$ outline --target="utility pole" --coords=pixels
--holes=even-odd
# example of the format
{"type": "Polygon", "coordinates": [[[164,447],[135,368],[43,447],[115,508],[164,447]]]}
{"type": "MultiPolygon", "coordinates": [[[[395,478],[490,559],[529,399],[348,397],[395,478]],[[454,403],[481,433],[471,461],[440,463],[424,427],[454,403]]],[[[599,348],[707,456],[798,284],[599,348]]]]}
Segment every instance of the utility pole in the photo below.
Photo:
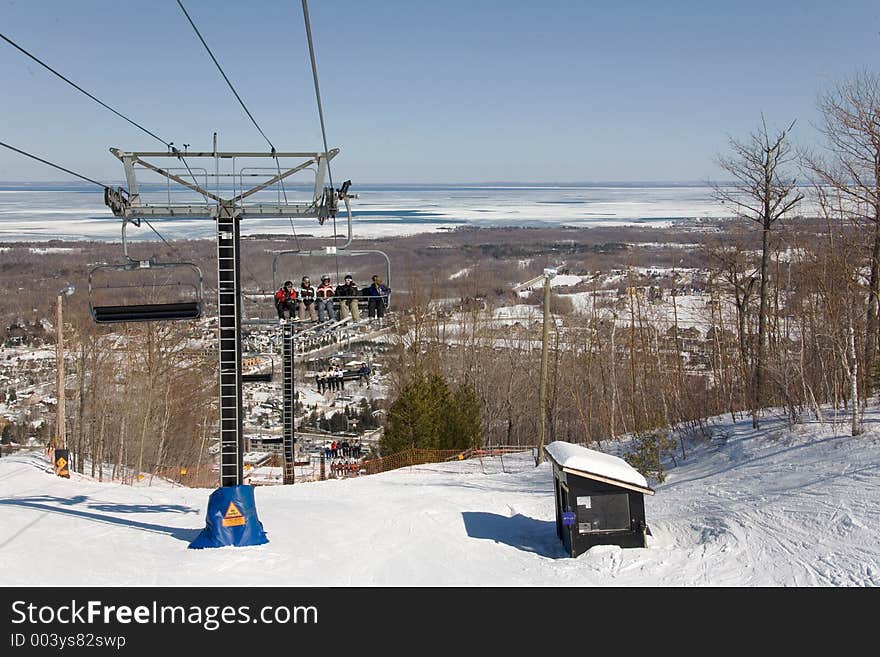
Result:
{"type": "Polygon", "coordinates": [[[543,451],[546,434],[547,414],[546,404],[547,398],[549,328],[550,316],[550,292],[551,288],[550,281],[556,274],[556,268],[545,268],[543,273],[544,279],[543,324],[541,366],[540,393],[539,401],[540,425],[539,442],[536,457],[536,466],[543,462],[543,451]]]}
{"type": "MultiPolygon", "coordinates": [[[[65,420],[66,416],[65,399],[64,364],[63,329],[63,297],[72,295],[76,289],[69,284],[59,292],[56,299],[56,396],[56,431],[50,445],[53,451],[53,463],[55,462],[54,449],[66,449],[66,429],[65,420]]],[[[56,474],[62,476],[60,471],[56,468],[56,474]]]]}
{"type": "Polygon", "coordinates": [[[56,421],[56,429],[51,448],[63,448],[65,441],[65,413],[64,376],[63,337],[62,325],[63,317],[63,296],[60,292],[56,298],[56,421]]]}
{"type": "Polygon", "coordinates": [[[68,285],[59,292],[56,299],[56,368],[57,372],[56,385],[57,404],[56,423],[56,432],[51,447],[56,448],[66,448],[65,405],[64,382],[64,358],[63,335],[63,297],[72,295],[75,290],[74,286],[68,285]]]}

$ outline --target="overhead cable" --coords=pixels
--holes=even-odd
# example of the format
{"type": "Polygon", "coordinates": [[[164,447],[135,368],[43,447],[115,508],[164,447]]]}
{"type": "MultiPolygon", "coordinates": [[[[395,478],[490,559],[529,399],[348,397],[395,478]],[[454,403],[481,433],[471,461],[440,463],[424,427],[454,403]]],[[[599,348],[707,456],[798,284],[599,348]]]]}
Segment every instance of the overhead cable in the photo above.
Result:
{"type": "Polygon", "coordinates": [[[6,148],[50,166],[65,172],[86,181],[107,189],[109,186],[99,182],[61,166],[12,146],[0,141],[0,145],[6,148]]]}
{"type": "Polygon", "coordinates": [[[260,127],[246,106],[238,93],[225,73],[214,55],[202,36],[189,14],[180,0],[176,0],[178,4],[192,27],[231,90],[254,125],[269,145],[273,153],[277,150],[260,127]]]}
{"type": "MultiPolygon", "coordinates": [[[[320,92],[315,52],[313,42],[307,3],[307,0],[302,0],[303,13],[308,42],[314,84],[321,128],[325,153],[329,151],[320,92]]],[[[333,187],[332,174],[328,160],[328,174],[331,187],[333,187]]]]}
{"type": "MultiPolygon", "coordinates": [[[[4,147],[25,156],[62,171],[103,188],[107,190],[110,186],[92,179],[88,177],[49,161],[0,141],[0,146],[4,147]]],[[[169,246],[173,247],[146,218],[141,218],[159,238],[169,246]]]]}
{"type": "Polygon", "coordinates": [[[102,106],[129,123],[160,142],[164,145],[181,160],[195,182],[195,178],[188,164],[184,158],[182,153],[174,146],[173,142],[168,142],[157,135],[102,101],[66,77],[0,32],[0,37],[21,52],[79,91],[102,106]]]}
{"type": "MultiPolygon", "coordinates": [[[[302,0],[303,14],[308,43],[315,90],[325,154],[329,152],[319,85],[317,67],[309,16],[307,0],[302,0]]],[[[332,170],[328,159],[327,166],[328,176],[331,190],[334,188],[332,176],[332,170]]],[[[336,216],[333,212],[333,240],[335,245],[337,240],[336,216]]],[[[337,280],[339,276],[338,265],[338,255],[336,256],[337,280]]]]}
{"type": "Polygon", "coordinates": [[[0,37],[21,52],[82,93],[123,119],[162,143],[169,148],[173,148],[172,144],[163,139],[105,103],[45,63],[1,33],[0,37]]]}

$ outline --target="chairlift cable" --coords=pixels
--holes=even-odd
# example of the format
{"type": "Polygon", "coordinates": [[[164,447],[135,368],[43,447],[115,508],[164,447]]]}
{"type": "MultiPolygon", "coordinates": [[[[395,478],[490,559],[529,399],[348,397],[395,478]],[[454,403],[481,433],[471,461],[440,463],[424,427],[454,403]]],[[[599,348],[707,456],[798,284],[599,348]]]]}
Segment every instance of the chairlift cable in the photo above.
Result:
{"type": "Polygon", "coordinates": [[[157,229],[153,226],[151,222],[144,217],[141,217],[141,221],[145,222],[152,231],[168,246],[173,250],[171,251],[177,252],[177,249],[162,236],[157,229]]]}
{"type": "Polygon", "coordinates": [[[168,148],[172,148],[172,144],[168,142],[108,105],[45,63],[1,33],[0,37],[21,52],[82,93],[123,119],[162,143],[168,148]]]}
{"type": "MultiPolygon", "coordinates": [[[[220,73],[243,109],[253,124],[266,141],[270,148],[279,176],[281,173],[279,160],[275,154],[277,150],[257,122],[247,107],[224,71],[181,1],[177,0],[179,6],[220,73]]],[[[279,181],[286,205],[288,202],[283,179],[279,181]]],[[[297,244],[297,248],[299,248],[298,238],[294,229],[294,234],[297,244]]],[[[293,228],[292,218],[291,220],[291,227],[293,228]]]]}
{"type": "MultiPolygon", "coordinates": [[[[298,251],[300,248],[299,240],[296,232],[292,217],[288,217],[291,228],[295,241],[298,251]]],[[[279,180],[285,203],[286,205],[288,201],[283,179],[279,180]]],[[[274,157],[278,171],[279,177],[281,174],[279,161],[277,157],[274,157]]]]}
{"type": "Polygon", "coordinates": [[[292,217],[288,217],[291,228],[295,240],[297,251],[302,250],[299,242],[298,236],[296,232],[292,217]]]}
{"type": "MultiPolygon", "coordinates": [[[[183,153],[173,145],[173,142],[171,142],[171,152],[176,155],[179,160],[183,163],[192,179],[194,184],[197,188],[202,189],[195,176],[189,166],[185,158],[183,153]]],[[[200,192],[204,199],[206,203],[209,203],[209,199],[207,195],[204,191],[200,192]]]]}
{"type": "MultiPolygon", "coordinates": [[[[307,0],[302,0],[303,13],[308,43],[315,90],[323,141],[325,152],[328,152],[328,143],[326,135],[325,125],[317,70],[316,59],[311,30],[307,2],[307,0]]],[[[328,174],[331,187],[333,186],[331,167],[328,160],[328,174]]]]}
{"type": "MultiPolygon", "coordinates": [[[[324,118],[315,53],[310,23],[307,0],[302,0],[303,14],[309,50],[320,123],[325,153],[329,151],[324,118]]],[[[334,247],[337,242],[337,236],[336,217],[334,212],[333,217],[333,235],[334,247]]],[[[327,166],[328,176],[331,189],[334,188],[332,176],[332,169],[328,159],[327,166]]],[[[339,278],[339,268],[338,255],[336,255],[336,267],[337,281],[339,278]]]]}
{"type": "Polygon", "coordinates": [[[172,151],[176,153],[183,162],[195,182],[195,178],[190,170],[188,165],[178,149],[175,148],[173,142],[168,142],[157,135],[102,101],[66,77],[0,32],[0,37],[28,57],[39,64],[58,77],[82,93],[102,106],[147,134],[160,142],[172,151]]]}
{"type": "MultiPolygon", "coordinates": [[[[60,170],[86,181],[94,184],[104,189],[109,189],[109,185],[104,184],[49,161],[0,141],[0,145],[11,150],[40,162],[60,170]]],[[[164,243],[174,250],[176,250],[152,225],[146,218],[141,218],[157,235],[164,243]]]]}
{"type": "Polygon", "coordinates": [[[0,145],[18,153],[26,156],[60,170],[86,181],[99,186],[105,189],[109,189],[109,186],[82,175],[56,164],[14,147],[1,141],[0,145]]]}
{"type": "Polygon", "coordinates": [[[253,116],[246,106],[238,93],[225,73],[195,24],[189,14],[180,0],[176,0],[178,4],[197,35],[229,87],[252,122],[271,148],[273,156],[276,150],[272,143],[257,123],[253,116]]]}

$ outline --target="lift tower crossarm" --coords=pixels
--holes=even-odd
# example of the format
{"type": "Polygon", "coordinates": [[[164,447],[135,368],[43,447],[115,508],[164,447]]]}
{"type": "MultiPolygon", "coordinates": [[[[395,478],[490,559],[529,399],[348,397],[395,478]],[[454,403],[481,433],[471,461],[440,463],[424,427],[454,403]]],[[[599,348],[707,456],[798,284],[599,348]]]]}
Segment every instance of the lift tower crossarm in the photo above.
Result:
{"type": "Polygon", "coordinates": [[[208,152],[188,151],[184,152],[162,151],[147,151],[127,152],[111,147],[111,152],[121,159],[126,156],[143,157],[161,157],[212,158],[217,157],[221,159],[242,158],[307,158],[317,161],[323,158],[331,159],[339,153],[339,149],[330,149],[327,153],[321,152],[248,152],[228,151],[208,152]]]}
{"type": "MultiPolygon", "coordinates": [[[[110,151],[121,160],[126,167],[126,173],[128,174],[129,167],[133,167],[134,164],[138,164],[178,183],[185,187],[214,200],[221,203],[222,199],[199,186],[184,179],[179,176],[154,165],[140,158],[138,153],[121,153],[114,149],[110,151]]],[[[131,176],[127,176],[131,181],[131,176]]]]}
{"type": "Polygon", "coordinates": [[[218,207],[223,204],[236,208],[236,216],[242,220],[250,217],[271,218],[306,218],[317,217],[321,221],[329,215],[335,216],[335,192],[323,189],[323,183],[328,167],[328,162],[339,153],[339,149],[332,149],[326,152],[185,152],[129,152],[111,147],[110,152],[123,163],[129,190],[127,199],[123,197],[121,189],[110,192],[111,201],[107,203],[115,215],[127,218],[170,216],[191,217],[208,217],[217,219],[218,207]],[[303,162],[291,168],[279,170],[277,174],[230,199],[225,199],[197,184],[147,161],[146,157],[200,158],[228,159],[253,157],[268,158],[307,158],[303,162]],[[218,204],[143,204],[140,197],[135,166],[148,169],[212,200],[218,204]],[[288,204],[241,204],[242,200],[316,164],[317,167],[312,203],[288,204]]]}
{"type": "MultiPolygon", "coordinates": [[[[195,217],[216,219],[217,209],[215,205],[194,204],[184,205],[152,205],[147,206],[129,207],[120,212],[113,211],[115,215],[130,218],[173,217],[195,217]]],[[[312,218],[318,216],[318,212],[314,203],[303,203],[301,204],[273,205],[264,204],[249,206],[245,208],[237,208],[237,215],[240,219],[261,218],[312,218]]]]}
{"type": "Polygon", "coordinates": [[[234,203],[241,200],[270,186],[291,175],[307,168],[318,160],[309,160],[295,167],[277,175],[245,192],[242,193],[232,199],[233,204],[234,203]]]}

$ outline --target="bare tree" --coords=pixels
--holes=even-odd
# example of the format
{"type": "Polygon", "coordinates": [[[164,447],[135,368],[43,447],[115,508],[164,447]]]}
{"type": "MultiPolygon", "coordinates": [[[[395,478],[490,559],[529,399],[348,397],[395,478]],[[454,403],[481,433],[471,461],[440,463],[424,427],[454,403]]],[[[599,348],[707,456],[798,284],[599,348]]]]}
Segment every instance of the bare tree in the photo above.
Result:
{"type": "Polygon", "coordinates": [[[871,235],[870,275],[865,336],[865,377],[871,377],[878,347],[878,295],[880,291],[880,78],[876,74],[865,71],[838,85],[819,99],[819,108],[823,115],[821,130],[826,140],[827,159],[810,153],[804,155],[805,166],[820,182],[838,191],[848,202],[847,212],[870,227],[871,235]]]}
{"type": "MultiPolygon", "coordinates": [[[[804,196],[798,191],[795,178],[786,175],[786,167],[793,159],[787,137],[795,123],[771,137],[762,115],[761,127],[745,140],[729,139],[732,155],[719,158],[719,164],[734,178],[732,186],[714,185],[715,197],[723,203],[731,205],[739,216],[754,222],[761,227],[762,233],[759,298],[758,338],[753,379],[752,394],[757,407],[762,407],[765,370],[765,349],[767,326],[768,287],[771,229],[776,222],[794,208],[804,196]]],[[[758,414],[753,412],[753,426],[758,429],[758,414]]]]}

